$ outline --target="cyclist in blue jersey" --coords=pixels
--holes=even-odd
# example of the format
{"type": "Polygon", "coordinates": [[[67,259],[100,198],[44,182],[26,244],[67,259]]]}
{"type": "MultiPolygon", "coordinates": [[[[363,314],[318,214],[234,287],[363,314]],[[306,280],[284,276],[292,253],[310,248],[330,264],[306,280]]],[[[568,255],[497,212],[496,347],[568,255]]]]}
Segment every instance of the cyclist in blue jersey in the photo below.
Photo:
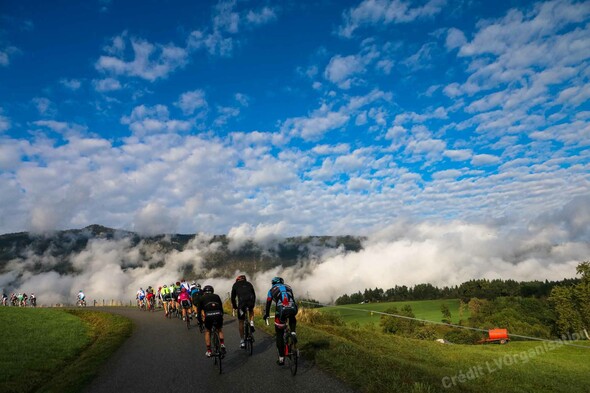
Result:
{"type": "Polygon", "coordinates": [[[268,320],[272,302],[275,302],[276,307],[275,314],[275,323],[276,343],[279,354],[277,364],[281,366],[284,365],[284,351],[285,345],[283,337],[283,331],[288,323],[294,343],[297,341],[296,334],[296,315],[298,311],[298,307],[293,294],[292,288],[288,285],[284,284],[284,280],[280,277],[274,277],[271,282],[272,286],[268,292],[267,297],[264,319],[268,320]]]}

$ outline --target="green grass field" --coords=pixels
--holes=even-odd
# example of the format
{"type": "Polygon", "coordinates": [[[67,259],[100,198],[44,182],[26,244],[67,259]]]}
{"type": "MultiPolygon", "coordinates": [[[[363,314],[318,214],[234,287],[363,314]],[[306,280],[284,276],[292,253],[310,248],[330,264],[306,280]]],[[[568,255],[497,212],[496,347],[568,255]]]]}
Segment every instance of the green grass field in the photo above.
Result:
{"type": "Polygon", "coordinates": [[[130,321],[124,318],[106,313],[77,310],[1,307],[0,312],[0,383],[0,392],[76,392],[94,376],[99,365],[106,360],[131,332],[132,326],[130,321]]]}
{"type": "MultiPolygon", "coordinates": [[[[576,346],[569,346],[554,342],[526,341],[513,342],[503,345],[490,344],[482,345],[443,344],[430,340],[421,340],[383,333],[379,325],[380,316],[362,310],[383,311],[393,303],[373,303],[332,308],[314,309],[300,309],[298,316],[298,330],[299,347],[306,360],[341,379],[360,392],[406,392],[410,393],[455,392],[493,393],[502,392],[538,392],[542,393],[565,392],[584,393],[588,392],[590,369],[590,345],[588,341],[575,342],[576,346]],[[325,313],[340,313],[345,324],[341,326],[334,325],[334,318],[327,318],[325,313]]],[[[438,321],[442,319],[440,304],[444,302],[450,307],[454,322],[458,320],[458,301],[437,301],[409,302],[418,318],[438,321]]],[[[271,326],[262,327],[272,335],[275,329],[271,326]]],[[[399,309],[403,303],[394,303],[399,309]]]]}
{"type": "Polygon", "coordinates": [[[467,319],[469,315],[467,310],[463,316],[460,316],[459,309],[459,299],[451,299],[449,300],[430,300],[418,301],[396,302],[390,302],[344,305],[345,306],[326,307],[319,309],[323,312],[331,312],[336,313],[346,322],[350,322],[355,321],[362,325],[369,323],[373,323],[379,325],[381,315],[376,313],[371,313],[371,311],[383,312],[394,305],[399,310],[406,305],[410,305],[416,317],[422,319],[439,322],[442,320],[441,305],[446,304],[449,308],[453,322],[456,323],[461,319],[467,319]]]}

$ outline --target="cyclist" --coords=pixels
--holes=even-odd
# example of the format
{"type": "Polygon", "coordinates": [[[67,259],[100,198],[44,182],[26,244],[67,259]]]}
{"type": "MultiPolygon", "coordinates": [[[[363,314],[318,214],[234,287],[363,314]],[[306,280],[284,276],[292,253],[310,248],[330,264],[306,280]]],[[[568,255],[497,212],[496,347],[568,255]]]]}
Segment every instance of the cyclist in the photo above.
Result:
{"type": "Polygon", "coordinates": [[[190,294],[186,289],[187,288],[182,287],[181,292],[178,297],[178,302],[181,306],[182,307],[182,311],[183,321],[185,321],[189,317],[188,313],[192,306],[190,294]]]}
{"type": "Polygon", "coordinates": [[[223,325],[223,307],[221,299],[218,294],[214,294],[214,288],[210,285],[206,285],[203,289],[203,294],[200,298],[197,307],[197,319],[199,324],[203,324],[202,315],[203,312],[205,316],[204,324],[206,329],[205,334],[205,342],[207,350],[205,355],[208,357],[212,357],[211,346],[211,330],[214,324],[218,330],[222,353],[227,352],[224,344],[223,325]]]}
{"type": "Polygon", "coordinates": [[[34,293],[31,293],[30,299],[30,303],[32,307],[36,307],[36,297],[34,293]]]}
{"type": "Polygon", "coordinates": [[[181,292],[181,287],[180,282],[176,282],[175,286],[174,284],[173,294],[172,294],[174,302],[174,306],[178,311],[179,309],[179,305],[178,298],[181,292]]]}
{"type": "Polygon", "coordinates": [[[272,286],[267,295],[264,319],[268,320],[272,301],[276,303],[275,314],[275,323],[276,343],[279,353],[279,357],[277,364],[281,366],[284,365],[284,348],[283,331],[288,321],[292,337],[295,343],[297,341],[296,334],[296,315],[298,311],[298,307],[295,300],[292,289],[289,285],[284,284],[284,280],[280,277],[274,277],[271,281],[272,286]]]}
{"type": "Polygon", "coordinates": [[[23,293],[23,297],[22,299],[21,306],[26,307],[27,305],[28,295],[25,293],[23,293]]]}
{"type": "Polygon", "coordinates": [[[169,304],[168,302],[172,299],[171,294],[170,288],[168,288],[166,284],[164,284],[160,292],[160,296],[162,301],[165,313],[165,317],[167,317],[170,310],[169,309],[169,304]]]}
{"type": "Polygon", "coordinates": [[[136,294],[137,305],[140,310],[142,306],[144,301],[145,295],[145,291],[140,287],[136,294]]]}
{"type": "Polygon", "coordinates": [[[180,287],[182,288],[183,286],[190,294],[190,286],[188,282],[187,282],[183,277],[180,283],[180,287]]]}
{"type": "Polygon", "coordinates": [[[152,287],[150,285],[146,291],[146,297],[147,309],[153,311],[154,305],[153,301],[154,299],[154,291],[152,287]]]}
{"type": "Polygon", "coordinates": [[[8,304],[8,297],[6,293],[4,292],[3,291],[2,300],[2,304],[3,306],[7,306],[8,304]]]}
{"type": "Polygon", "coordinates": [[[256,298],[254,287],[251,283],[247,281],[245,275],[239,275],[232,287],[231,296],[231,301],[233,309],[237,311],[239,325],[240,345],[241,349],[245,347],[244,336],[244,322],[246,318],[246,315],[249,315],[249,322],[251,327],[251,331],[254,332],[254,309],[256,298]]]}
{"type": "Polygon", "coordinates": [[[201,289],[201,285],[193,282],[191,285],[191,290],[190,292],[192,304],[192,311],[193,315],[197,315],[197,306],[199,299],[202,294],[201,289]]]}
{"type": "Polygon", "coordinates": [[[84,305],[85,303],[85,295],[82,290],[80,290],[77,296],[77,301],[80,306],[84,305]]]}

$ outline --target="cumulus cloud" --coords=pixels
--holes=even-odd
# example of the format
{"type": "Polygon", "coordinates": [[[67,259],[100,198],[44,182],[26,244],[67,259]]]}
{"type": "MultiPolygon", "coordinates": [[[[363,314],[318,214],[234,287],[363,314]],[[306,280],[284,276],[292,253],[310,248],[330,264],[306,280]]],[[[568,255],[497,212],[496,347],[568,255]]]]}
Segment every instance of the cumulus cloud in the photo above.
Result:
{"type": "Polygon", "coordinates": [[[166,78],[171,72],[186,65],[188,60],[188,53],[186,49],[169,44],[165,45],[159,44],[153,44],[145,40],[136,38],[130,38],[131,46],[133,53],[133,57],[130,61],[125,59],[126,39],[127,41],[126,33],[114,38],[111,45],[104,48],[106,55],[100,56],[95,65],[98,71],[116,76],[123,76],[138,77],[152,82],[158,79],[166,78]]]}
{"type": "Polygon", "coordinates": [[[116,79],[112,78],[106,78],[104,79],[92,81],[96,91],[101,93],[115,91],[120,90],[122,87],[121,83],[116,79]]]}
{"type": "Polygon", "coordinates": [[[131,131],[138,136],[144,136],[162,133],[172,133],[189,131],[192,127],[192,123],[186,121],[170,119],[168,108],[163,105],[157,105],[153,107],[148,107],[141,105],[134,108],[129,116],[123,116],[120,123],[128,125],[131,131]]]}
{"type": "Polygon", "coordinates": [[[339,112],[332,111],[326,106],[322,106],[308,117],[300,117],[287,120],[283,126],[283,129],[287,130],[292,134],[300,137],[304,139],[315,140],[319,139],[326,133],[331,130],[344,126],[349,120],[349,115],[339,112]]]}
{"type": "Polygon", "coordinates": [[[351,37],[360,26],[397,23],[408,23],[417,19],[433,17],[440,12],[446,4],[446,0],[431,0],[422,6],[412,7],[411,2],[396,0],[363,0],[357,7],[347,10],[343,15],[344,24],[338,28],[338,33],[344,37],[351,37]]]}
{"type": "Polygon", "coordinates": [[[181,95],[176,105],[181,108],[181,109],[185,115],[193,115],[198,108],[203,111],[207,110],[208,105],[205,96],[205,91],[198,89],[200,90],[195,90],[186,92],[181,95]]]}
{"type": "Polygon", "coordinates": [[[60,80],[60,84],[64,86],[67,89],[73,91],[80,89],[82,82],[78,79],[70,79],[64,78],[60,80]]]}
{"type": "Polygon", "coordinates": [[[251,10],[247,12],[246,17],[247,22],[254,25],[260,25],[264,24],[269,23],[277,19],[277,15],[275,9],[270,7],[266,6],[259,10],[251,10]]]}
{"type": "MultiPolygon", "coordinates": [[[[0,132],[3,132],[9,129],[10,129],[11,125],[10,119],[7,117],[0,114],[0,132]]],[[[1,109],[0,112],[1,114],[1,109]]]]}

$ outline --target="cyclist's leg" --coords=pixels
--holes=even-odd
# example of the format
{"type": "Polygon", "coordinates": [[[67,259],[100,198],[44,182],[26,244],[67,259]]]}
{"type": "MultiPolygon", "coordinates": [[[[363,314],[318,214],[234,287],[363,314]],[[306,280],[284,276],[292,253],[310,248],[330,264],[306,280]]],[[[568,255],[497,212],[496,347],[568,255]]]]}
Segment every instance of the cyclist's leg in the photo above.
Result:
{"type": "Polygon", "coordinates": [[[285,345],[283,336],[285,327],[285,323],[281,322],[278,316],[279,315],[275,316],[275,325],[276,343],[279,354],[279,357],[283,358],[285,354],[285,345]]]}
{"type": "Polygon", "coordinates": [[[246,308],[242,306],[237,308],[239,309],[237,310],[238,314],[238,321],[239,335],[242,342],[243,344],[244,334],[244,321],[246,317],[245,311],[246,313],[246,308]]]}

